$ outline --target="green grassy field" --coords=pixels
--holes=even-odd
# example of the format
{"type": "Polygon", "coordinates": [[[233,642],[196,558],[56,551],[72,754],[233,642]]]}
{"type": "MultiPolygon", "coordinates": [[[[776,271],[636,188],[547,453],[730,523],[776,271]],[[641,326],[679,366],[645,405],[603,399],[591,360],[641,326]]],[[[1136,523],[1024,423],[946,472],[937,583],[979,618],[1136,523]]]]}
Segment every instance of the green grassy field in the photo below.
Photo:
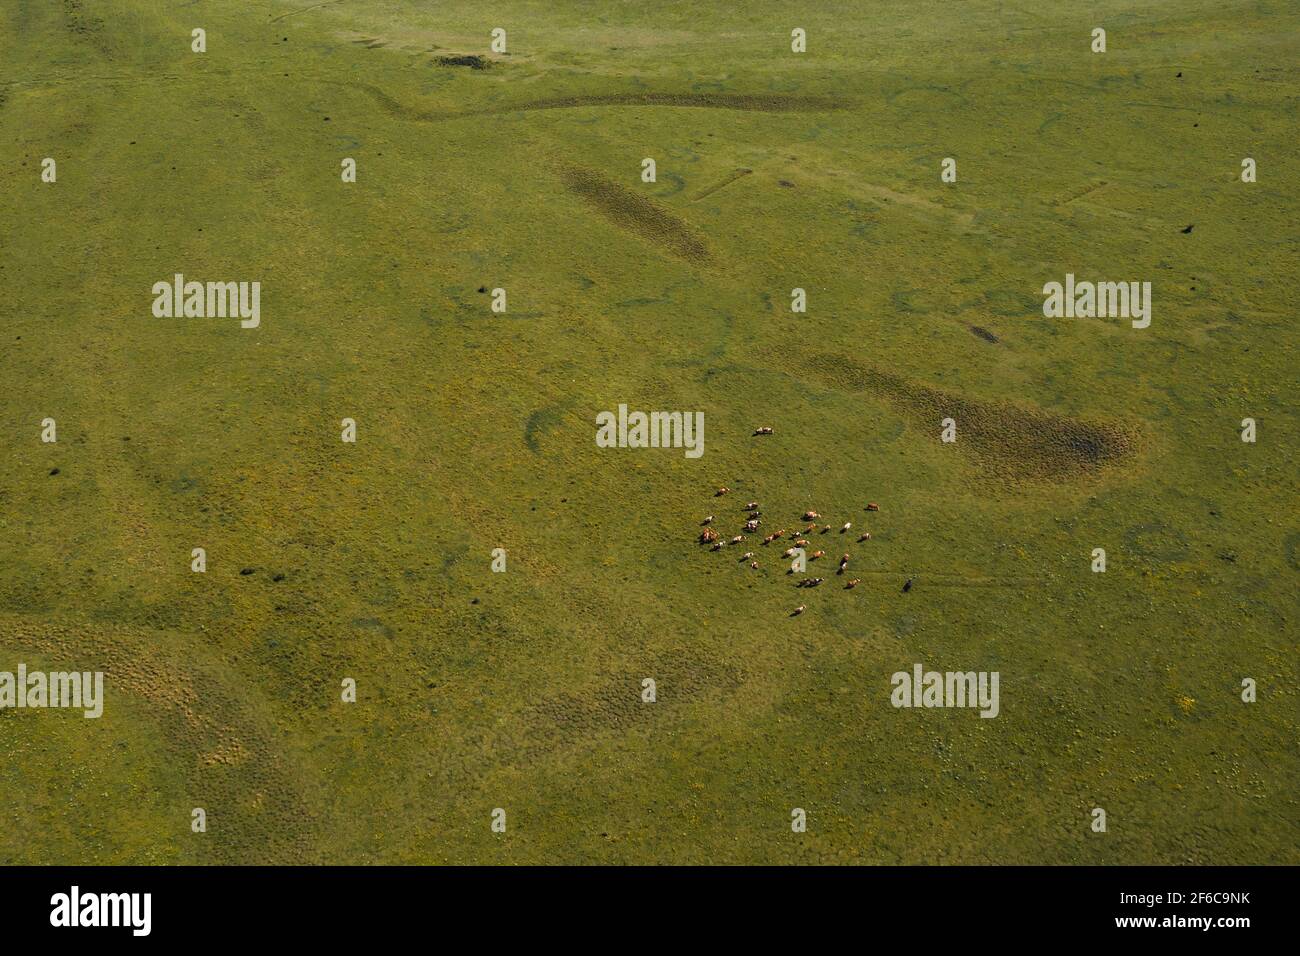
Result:
{"type": "Polygon", "coordinates": [[[0,863],[1300,863],[1296,302],[1299,12],[1284,2],[884,2],[876,4],[226,0],[5,0],[0,12],[0,666],[105,671],[105,716],[0,709],[0,863]],[[773,531],[813,507],[852,535],[828,534],[822,566],[848,551],[861,586],[796,590],[775,546],[757,545],[760,568],[695,543],[704,515],[734,535],[752,499],[773,531]],[[892,708],[889,676],[918,662],[932,669],[1000,672],[1001,714],[892,708]],[[596,447],[594,416],[618,407],[705,412],[705,454],[596,447]],[[150,288],[178,272],[201,281],[260,281],[261,327],[218,318],[154,318],[150,288]],[[1042,286],[1065,277],[1153,283],[1152,321],[1044,318],[1042,286]],[[485,69],[443,63],[460,53],[483,56],[485,69]],[[207,549],[207,573],[190,572],[193,547],[207,549]],[[1258,161],[1258,183],[1241,182],[1242,158],[1258,161]],[[807,314],[789,310],[794,287],[807,289],[807,314]],[[1090,51],[1092,28],[1107,29],[1107,53],[1090,51]],[[940,182],[943,158],[957,159],[958,182],[940,182]],[[939,441],[945,416],[958,421],[957,443],[939,441]],[[808,52],[791,53],[792,28],[807,30],[808,52]],[[207,810],[207,833],[191,832],[191,808],[207,810]],[[793,807],[807,810],[807,833],[790,832],[793,807]],[[488,49],[494,27],[507,30],[507,53],[488,49]],[[1239,439],[1244,417],[1258,421],[1257,443],[1239,439]],[[507,549],[507,572],[490,571],[492,549],[507,549]]]}

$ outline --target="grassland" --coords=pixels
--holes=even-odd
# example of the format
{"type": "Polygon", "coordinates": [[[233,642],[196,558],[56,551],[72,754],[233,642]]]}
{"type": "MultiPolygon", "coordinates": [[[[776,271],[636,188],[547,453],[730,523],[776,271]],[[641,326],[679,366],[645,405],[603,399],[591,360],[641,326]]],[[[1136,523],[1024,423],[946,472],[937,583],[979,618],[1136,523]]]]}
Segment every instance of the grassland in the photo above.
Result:
{"type": "Polygon", "coordinates": [[[138,863],[1300,863],[1297,644],[1296,112],[1300,14],[1276,2],[794,4],[193,0],[5,0],[0,28],[0,665],[106,671],[106,716],[0,710],[0,863],[138,863]],[[703,514],[734,524],[751,498],[777,523],[813,508],[875,536],[852,549],[861,587],[795,591],[773,554],[757,569],[694,544],[703,514]],[[891,709],[889,676],[918,662],[939,669],[1000,671],[1001,715],[891,709]],[[1040,288],[1066,274],[1154,283],[1153,323],[1044,319],[1040,288]],[[706,454],[596,448],[594,415],[618,405],[706,412],[706,454]],[[262,324],[152,317],[150,286],[173,275],[262,282],[262,324]],[[942,415],[958,418],[958,443],[938,442],[942,415]],[[789,313],[791,288],[808,290],[808,314],[789,313]],[[790,833],[790,808],[808,810],[808,833],[790,833]],[[940,183],[941,158],[958,159],[958,183],[940,183]],[[508,54],[487,50],[492,28],[507,29],[508,54]],[[489,832],[491,808],[507,808],[508,832],[489,832]],[[339,701],[341,678],[358,680],[358,703],[339,701]],[[808,53],[789,52],[793,27],[808,30],[808,53]],[[1259,421],[1258,443],[1238,439],[1244,416],[1259,421]],[[1240,182],[1242,157],[1259,162],[1259,182],[1240,182]],[[339,442],[342,418],[357,419],[357,444],[339,442]],[[478,289],[507,288],[505,316],[478,289]],[[642,677],[656,678],[659,701],[640,703],[642,677]],[[1241,702],[1241,678],[1258,680],[1258,703],[1241,702]],[[639,181],[642,157],[657,159],[657,183],[639,181]],[[1107,53],[1089,51],[1094,26],[1108,30],[1107,53]],[[40,182],[42,158],[57,158],[57,183],[40,182]],[[190,832],[194,806],[207,809],[208,833],[190,832]],[[43,418],[58,421],[58,443],[40,443],[43,418]],[[1094,547],[1108,550],[1107,573],[1089,572],[1094,547]],[[202,546],[209,571],[190,573],[190,549],[202,546]],[[1088,829],[1095,806],[1108,811],[1107,834],[1088,829]],[[509,571],[489,572],[495,547],[509,551],[509,571]],[[357,183],[340,181],[342,158],[358,160],[357,183]],[[207,53],[190,52],[193,28],[207,30],[207,53]]]}

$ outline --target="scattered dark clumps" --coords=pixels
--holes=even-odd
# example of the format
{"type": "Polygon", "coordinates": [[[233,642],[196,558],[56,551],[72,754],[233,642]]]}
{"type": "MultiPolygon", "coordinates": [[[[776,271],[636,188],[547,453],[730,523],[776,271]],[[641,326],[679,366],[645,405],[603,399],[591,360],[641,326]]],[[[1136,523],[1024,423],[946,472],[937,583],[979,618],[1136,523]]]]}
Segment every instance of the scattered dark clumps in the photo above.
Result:
{"type": "Polygon", "coordinates": [[[991,476],[1015,481],[1081,478],[1096,474],[1101,468],[1126,462],[1137,454],[1138,430],[1123,423],[1082,421],[1010,403],[971,399],[919,384],[882,370],[862,366],[843,356],[826,354],[812,357],[808,365],[829,383],[850,391],[866,391],[891,403],[902,413],[928,426],[948,416],[956,420],[962,436],[956,447],[975,455],[984,471],[991,476]]]}
{"type": "Polygon", "coordinates": [[[285,575],[282,573],[278,573],[272,576],[272,580],[275,582],[281,582],[285,579],[285,575]]]}
{"type": "Polygon", "coordinates": [[[778,185],[788,188],[794,188],[794,183],[784,179],[778,180],[778,185]]]}
{"type": "Polygon", "coordinates": [[[1190,234],[1194,228],[1194,224],[1190,224],[1180,231],[1184,234],[1190,234]]]}
{"type": "Polygon", "coordinates": [[[1284,551],[1286,560],[1289,566],[1295,570],[1300,571],[1300,533],[1292,533],[1284,540],[1284,551]]]}
{"type": "Polygon", "coordinates": [[[990,343],[996,344],[1000,341],[998,337],[985,328],[978,326],[970,326],[970,331],[978,337],[990,343]]]}
{"type": "Polygon", "coordinates": [[[250,567],[245,567],[239,572],[241,576],[247,576],[251,575],[255,573],[255,569],[250,567]]]}
{"type": "Polygon", "coordinates": [[[1154,522],[1129,528],[1124,533],[1124,542],[1127,549],[1141,557],[1157,561],[1170,563],[1186,560],[1192,551],[1186,533],[1161,521],[1154,522]]]}
{"type": "MultiPolygon", "coordinates": [[[[237,813],[227,820],[223,835],[230,841],[211,848],[209,862],[228,865],[246,861],[249,846],[256,846],[259,861],[299,865],[323,862],[319,828],[324,822],[309,788],[284,758],[280,731],[244,694],[197,660],[161,639],[165,628],[180,627],[179,620],[168,616],[150,620],[150,626],[89,624],[78,627],[46,623],[8,625],[19,636],[19,646],[33,646],[55,660],[75,659],[84,654],[113,677],[113,686],[127,698],[147,702],[158,738],[177,756],[177,772],[183,775],[185,789],[204,794],[212,806],[234,806],[256,793],[257,813],[237,813]]],[[[280,674],[301,688],[291,705],[307,707],[318,698],[325,682],[312,673],[280,674]]],[[[275,666],[298,656],[287,640],[283,651],[269,651],[260,660],[275,666]]]]}
{"type": "Polygon", "coordinates": [[[562,171],[564,181],[568,189],[592,205],[609,221],[642,237],[681,258],[694,262],[706,262],[709,258],[708,249],[702,240],[697,237],[682,220],[662,209],[644,197],[606,178],[593,170],[574,167],[562,171]]]}
{"type": "Polygon", "coordinates": [[[491,61],[479,55],[471,54],[464,55],[444,55],[437,58],[437,62],[442,66],[455,67],[468,67],[475,70],[481,70],[486,69],[491,65],[491,61]]]}
{"type": "Polygon", "coordinates": [[[63,0],[63,4],[66,29],[75,36],[89,43],[97,49],[99,53],[109,59],[114,58],[115,51],[107,40],[104,21],[86,12],[83,0],[63,0]]]}
{"type": "MultiPolygon", "coordinates": [[[[590,682],[570,692],[561,691],[544,699],[520,716],[519,726],[522,732],[501,737],[493,749],[512,764],[523,765],[542,758],[554,757],[557,750],[587,746],[595,734],[626,731],[638,727],[651,726],[669,712],[642,704],[638,694],[627,694],[625,687],[640,687],[642,675],[632,671],[615,671],[593,676],[590,682]]],[[[654,673],[660,685],[673,687],[674,700],[702,704],[722,702],[746,682],[746,673],[720,656],[689,652],[669,657],[653,658],[646,663],[647,673],[654,673]]]]}
{"type": "Polygon", "coordinates": [[[60,474],[60,469],[56,467],[50,470],[49,475],[54,476],[60,474]]]}

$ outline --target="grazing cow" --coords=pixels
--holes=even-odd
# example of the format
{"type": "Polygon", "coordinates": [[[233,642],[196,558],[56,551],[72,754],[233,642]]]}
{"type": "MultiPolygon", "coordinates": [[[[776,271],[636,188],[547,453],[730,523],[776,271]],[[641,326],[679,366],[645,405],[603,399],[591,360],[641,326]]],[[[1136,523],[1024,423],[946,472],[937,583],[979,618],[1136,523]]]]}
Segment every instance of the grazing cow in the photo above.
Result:
{"type": "Polygon", "coordinates": [[[820,517],[819,513],[813,510],[807,510],[803,515],[803,520],[809,521],[816,519],[820,517]]]}
{"type": "Polygon", "coordinates": [[[706,527],[699,535],[699,540],[701,544],[709,543],[718,539],[719,537],[718,533],[706,527]]]}
{"type": "Polygon", "coordinates": [[[824,551],[819,550],[814,552],[810,555],[810,559],[817,559],[825,555],[824,551]]]}
{"type": "Polygon", "coordinates": [[[851,522],[847,522],[840,528],[840,533],[845,533],[850,530],[852,526],[851,522]]]}
{"type": "Polygon", "coordinates": [[[718,551],[722,549],[724,545],[721,541],[716,541],[710,551],[718,551]]]}
{"type": "Polygon", "coordinates": [[[866,510],[870,512],[878,512],[880,509],[877,503],[872,502],[867,504],[866,510]]]}
{"type": "Polygon", "coordinates": [[[906,593],[910,591],[913,585],[913,579],[910,578],[906,580],[901,592],[906,593]]]}
{"type": "Polygon", "coordinates": [[[860,579],[849,579],[845,585],[845,589],[851,589],[855,587],[860,583],[860,579]]]}
{"type": "Polygon", "coordinates": [[[762,543],[765,546],[769,544],[776,538],[776,534],[770,534],[765,536],[762,543]]]}
{"type": "Polygon", "coordinates": [[[784,558],[793,556],[797,548],[788,548],[782,553],[782,557],[784,558]]]}
{"type": "Polygon", "coordinates": [[[770,426],[761,426],[755,430],[753,434],[756,436],[761,435],[769,435],[773,434],[773,428],[770,426]]]}
{"type": "Polygon", "coordinates": [[[806,605],[800,605],[795,609],[790,616],[797,616],[803,613],[806,609],[806,605]]]}
{"type": "Polygon", "coordinates": [[[796,539],[794,543],[796,547],[805,547],[809,545],[809,541],[802,539],[796,539]]]}
{"type": "Polygon", "coordinates": [[[740,559],[742,561],[750,560],[754,558],[754,553],[751,551],[743,554],[740,559]]]}
{"type": "Polygon", "coordinates": [[[751,501],[745,505],[743,510],[750,511],[754,511],[758,509],[759,505],[757,501],[751,501]]]}
{"type": "Polygon", "coordinates": [[[863,532],[858,539],[858,543],[870,540],[872,536],[869,532],[863,532]]]}
{"type": "Polygon", "coordinates": [[[744,539],[744,535],[738,534],[730,540],[730,544],[736,544],[741,543],[744,539]]]}
{"type": "Polygon", "coordinates": [[[850,555],[846,553],[842,557],[839,566],[842,571],[847,565],[850,559],[850,555]]]}
{"type": "Polygon", "coordinates": [[[751,569],[758,569],[759,565],[757,561],[752,561],[750,565],[751,569]]]}
{"type": "Polygon", "coordinates": [[[715,497],[724,495],[728,493],[730,489],[723,487],[719,487],[715,493],[715,497]]]}
{"type": "Polygon", "coordinates": [[[745,523],[744,528],[747,531],[753,531],[757,529],[761,522],[759,519],[751,519],[745,523]]]}
{"type": "Polygon", "coordinates": [[[714,515],[710,515],[705,517],[701,524],[706,526],[712,523],[714,519],[714,515]]]}

